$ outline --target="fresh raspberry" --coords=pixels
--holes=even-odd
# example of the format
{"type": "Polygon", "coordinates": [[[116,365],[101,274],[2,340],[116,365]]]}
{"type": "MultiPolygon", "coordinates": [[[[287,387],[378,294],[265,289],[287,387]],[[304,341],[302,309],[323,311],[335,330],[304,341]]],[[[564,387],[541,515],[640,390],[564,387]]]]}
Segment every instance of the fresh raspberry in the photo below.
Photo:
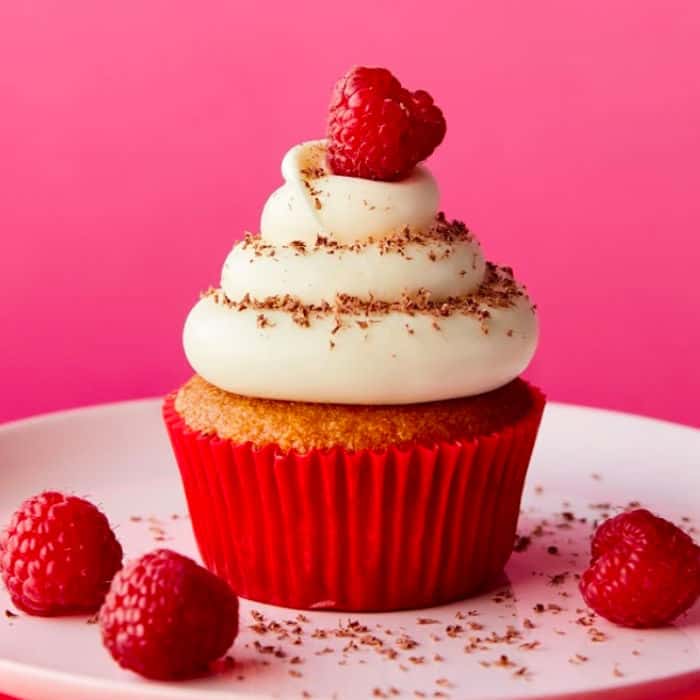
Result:
{"type": "Polygon", "coordinates": [[[655,516],[643,508],[618,515],[604,522],[597,530],[593,538],[591,566],[582,574],[580,589],[587,604],[597,613],[616,624],[629,627],[657,627],[668,623],[690,608],[700,595],[700,549],[687,534],[670,522],[655,516]]]}
{"type": "Polygon", "coordinates": [[[238,632],[238,600],[226,583],[190,559],[169,550],[159,549],[130,563],[115,576],[99,615],[103,642],[119,665],[149,678],[162,680],[193,677],[205,671],[208,665],[223,655],[232,644],[238,632]]]}
{"type": "Polygon", "coordinates": [[[102,603],[114,575],[121,567],[122,549],[103,513],[86,500],[56,492],[44,492],[25,501],[14,514],[8,526],[0,534],[0,571],[13,603],[20,609],[30,614],[48,616],[81,612],[95,612],[102,603]]]}
{"type": "Polygon", "coordinates": [[[398,180],[409,174],[416,164],[428,157],[445,137],[446,125],[443,115],[428,93],[422,90],[411,93],[385,68],[355,67],[336,83],[330,107],[328,127],[328,162],[334,174],[388,181],[398,180]]]}

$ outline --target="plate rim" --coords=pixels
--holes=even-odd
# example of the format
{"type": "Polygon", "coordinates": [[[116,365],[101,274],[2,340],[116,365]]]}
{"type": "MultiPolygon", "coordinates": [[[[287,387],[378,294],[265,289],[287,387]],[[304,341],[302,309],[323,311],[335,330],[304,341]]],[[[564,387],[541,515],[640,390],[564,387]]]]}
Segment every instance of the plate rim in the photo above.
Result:
{"type": "MultiPolygon", "coordinates": [[[[202,700],[206,694],[214,698],[229,697],[238,700],[273,700],[276,696],[268,693],[260,692],[254,694],[233,688],[224,690],[216,689],[182,688],[175,682],[152,681],[136,678],[138,683],[123,682],[118,680],[102,679],[91,676],[80,676],[67,672],[0,658],[0,680],[6,678],[5,673],[20,680],[30,674],[36,679],[40,677],[42,686],[50,689],[50,694],[62,688],[71,689],[79,685],[85,690],[111,693],[111,697],[129,700],[134,698],[160,700],[202,700]]],[[[665,693],[674,693],[700,690],[700,668],[679,674],[671,674],[650,680],[621,683],[614,687],[566,693],[509,696],[508,700],[619,700],[636,697],[640,700],[639,693],[649,693],[656,689],[665,693]]],[[[316,700],[333,700],[332,695],[315,695],[316,700]]],[[[471,700],[484,700],[484,696],[470,696],[471,700]]],[[[35,700],[29,696],[21,700],[35,700]]]]}

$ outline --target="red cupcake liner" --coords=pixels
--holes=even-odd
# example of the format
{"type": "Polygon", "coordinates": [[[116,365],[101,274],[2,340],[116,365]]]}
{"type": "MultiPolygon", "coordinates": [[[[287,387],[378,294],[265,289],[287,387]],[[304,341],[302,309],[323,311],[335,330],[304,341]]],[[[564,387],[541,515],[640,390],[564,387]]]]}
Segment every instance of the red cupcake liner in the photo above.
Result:
{"type": "Polygon", "coordinates": [[[532,409],[516,423],[498,432],[469,440],[353,451],[336,448],[299,453],[269,446],[259,449],[249,443],[239,444],[190,429],[174,408],[174,394],[165,398],[163,414],[180,470],[196,539],[206,567],[225,579],[241,597],[292,608],[379,611],[429,607],[468,597],[488,585],[502,570],[512,551],[525,477],[546,398],[532,386],[532,409]]]}

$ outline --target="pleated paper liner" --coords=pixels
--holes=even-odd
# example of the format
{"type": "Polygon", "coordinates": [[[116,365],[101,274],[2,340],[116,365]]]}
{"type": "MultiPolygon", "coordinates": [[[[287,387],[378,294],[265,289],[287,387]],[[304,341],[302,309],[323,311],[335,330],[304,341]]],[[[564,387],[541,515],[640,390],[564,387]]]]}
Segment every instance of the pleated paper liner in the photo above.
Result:
{"type": "Polygon", "coordinates": [[[381,611],[429,607],[469,597],[497,577],[511,555],[525,476],[546,399],[532,386],[532,409],[516,423],[498,432],[468,440],[374,450],[315,449],[304,455],[269,445],[261,449],[190,430],[174,408],[174,394],[166,398],[162,411],[180,470],[197,543],[206,566],[227,581],[241,597],[291,608],[351,611],[381,611]]]}

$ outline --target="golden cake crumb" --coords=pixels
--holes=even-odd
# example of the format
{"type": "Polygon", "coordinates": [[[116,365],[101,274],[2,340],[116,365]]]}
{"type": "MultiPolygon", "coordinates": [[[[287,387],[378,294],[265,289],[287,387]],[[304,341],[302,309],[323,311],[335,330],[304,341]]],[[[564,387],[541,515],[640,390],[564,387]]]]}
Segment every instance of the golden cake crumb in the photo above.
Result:
{"type": "Polygon", "coordinates": [[[395,406],[370,406],[304,403],[253,398],[222,391],[195,374],[176,394],[175,409],[191,429],[241,443],[250,442],[259,447],[275,443],[283,450],[294,449],[300,452],[337,446],[347,449],[376,449],[417,441],[429,442],[470,438],[499,430],[523,416],[533,404],[529,386],[519,378],[494,391],[472,397],[426,403],[395,406]]]}

